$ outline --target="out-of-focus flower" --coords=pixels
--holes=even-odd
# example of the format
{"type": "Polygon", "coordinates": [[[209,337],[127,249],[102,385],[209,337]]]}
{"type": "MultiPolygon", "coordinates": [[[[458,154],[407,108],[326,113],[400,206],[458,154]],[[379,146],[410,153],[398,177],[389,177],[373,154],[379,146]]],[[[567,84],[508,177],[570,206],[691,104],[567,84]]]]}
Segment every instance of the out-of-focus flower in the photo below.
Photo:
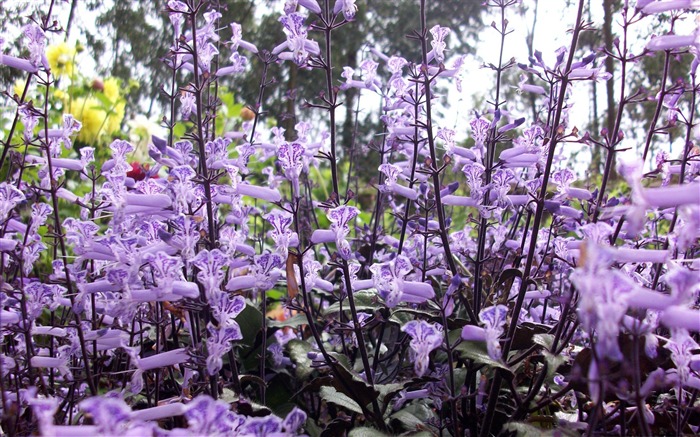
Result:
{"type": "Polygon", "coordinates": [[[125,103],[122,99],[116,103],[110,108],[105,108],[103,104],[94,96],[76,98],[72,101],[69,112],[77,120],[83,125],[77,137],[79,141],[90,144],[100,142],[105,138],[117,132],[120,128],[124,116],[125,108],[125,103]]]}
{"type": "Polygon", "coordinates": [[[104,95],[108,98],[111,103],[116,103],[121,96],[121,86],[119,78],[109,77],[103,81],[103,87],[102,91],[104,95]]]}
{"type": "Polygon", "coordinates": [[[74,73],[74,58],[76,54],[75,47],[65,42],[61,42],[61,43],[49,45],[46,50],[46,55],[53,75],[57,77],[72,77],[74,73]]]}
{"type": "MultiPolygon", "coordinates": [[[[655,14],[680,9],[695,9],[700,8],[700,0],[660,0],[658,1],[644,1],[641,8],[643,13],[648,14],[655,14]]],[[[637,8],[639,8],[641,2],[638,2],[637,8]]]]}
{"type": "Polygon", "coordinates": [[[336,0],[333,12],[336,14],[342,13],[344,17],[347,21],[353,21],[357,12],[358,8],[354,0],[336,0]]]}

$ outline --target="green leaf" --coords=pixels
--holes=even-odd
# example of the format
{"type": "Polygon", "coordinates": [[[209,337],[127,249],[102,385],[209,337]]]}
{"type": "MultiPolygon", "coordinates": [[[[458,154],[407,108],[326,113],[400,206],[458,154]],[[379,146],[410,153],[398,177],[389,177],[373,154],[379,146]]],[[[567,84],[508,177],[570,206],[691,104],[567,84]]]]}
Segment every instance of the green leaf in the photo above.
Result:
{"type": "Polygon", "coordinates": [[[287,343],[286,347],[291,360],[296,365],[295,370],[296,375],[299,380],[305,380],[311,375],[314,369],[312,367],[312,360],[308,356],[308,352],[311,351],[312,347],[309,343],[299,340],[292,340],[287,343]]]}
{"type": "Polygon", "coordinates": [[[246,306],[240,314],[236,317],[236,321],[239,325],[242,335],[243,335],[242,344],[248,348],[252,347],[259,332],[262,328],[263,318],[262,314],[251,301],[247,300],[246,302],[246,306]]]}
{"type": "Polygon", "coordinates": [[[322,399],[326,401],[342,407],[348,410],[359,414],[363,414],[362,408],[352,399],[348,396],[343,393],[338,392],[334,387],[325,386],[320,389],[320,395],[322,399]]]}
{"type": "Polygon", "coordinates": [[[554,340],[554,335],[550,334],[537,334],[532,337],[533,342],[544,347],[547,351],[551,350],[552,345],[554,340]]]}
{"type": "Polygon", "coordinates": [[[303,314],[299,313],[283,321],[269,320],[267,325],[270,327],[293,327],[295,328],[299,326],[308,324],[307,317],[303,314]]]}
{"type": "MultiPolygon", "coordinates": [[[[519,325],[517,327],[513,338],[511,351],[527,349],[531,347],[533,343],[533,341],[537,343],[535,336],[544,334],[550,331],[549,326],[527,322],[519,325]]],[[[542,345],[549,349],[549,346],[543,344],[542,345]]]]}
{"type": "Polygon", "coordinates": [[[399,422],[403,425],[403,428],[409,431],[417,431],[424,427],[426,422],[435,417],[433,411],[426,405],[422,402],[413,402],[413,403],[405,407],[391,415],[390,418],[399,422]]]}
{"type": "MultiPolygon", "coordinates": [[[[471,359],[477,363],[484,364],[490,367],[495,367],[512,372],[508,366],[501,362],[494,360],[489,356],[485,342],[475,341],[463,341],[455,347],[455,349],[463,359],[471,359]]],[[[450,343],[453,344],[461,335],[461,330],[454,330],[449,333],[450,343]]]]}
{"type": "Polygon", "coordinates": [[[359,427],[361,428],[356,428],[350,431],[347,437],[387,437],[388,435],[377,430],[373,428],[365,427],[359,427]]]}
{"type": "MultiPolygon", "coordinates": [[[[379,308],[381,305],[378,301],[376,292],[372,291],[360,291],[353,294],[356,309],[359,311],[366,311],[370,310],[373,311],[379,308]]],[[[336,314],[340,312],[340,306],[338,302],[336,302],[324,310],[323,314],[326,316],[336,314]]],[[[350,309],[348,302],[346,300],[343,305],[343,311],[349,311],[350,309]]]]}
{"type": "Polygon", "coordinates": [[[379,391],[379,399],[384,403],[386,403],[386,397],[390,395],[398,392],[404,389],[404,384],[396,383],[390,384],[379,384],[375,385],[375,389],[379,391]]]}
{"type": "Polygon", "coordinates": [[[567,358],[563,355],[555,355],[545,350],[543,354],[547,363],[547,379],[553,378],[552,377],[559,367],[567,363],[567,358]]]}
{"type": "Polygon", "coordinates": [[[374,389],[351,368],[346,356],[341,354],[331,353],[328,354],[337,359],[339,365],[335,367],[338,373],[337,378],[333,379],[332,384],[337,390],[345,394],[353,399],[361,405],[366,406],[373,402],[379,396],[379,392],[374,389]]]}

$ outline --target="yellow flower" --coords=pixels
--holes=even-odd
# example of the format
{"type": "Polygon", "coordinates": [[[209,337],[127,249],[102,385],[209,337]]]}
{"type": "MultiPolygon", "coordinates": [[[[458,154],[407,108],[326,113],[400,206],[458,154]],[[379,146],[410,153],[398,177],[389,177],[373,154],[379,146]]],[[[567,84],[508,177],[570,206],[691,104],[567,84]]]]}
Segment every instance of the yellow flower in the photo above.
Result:
{"type": "Polygon", "coordinates": [[[100,102],[93,97],[81,97],[72,100],[70,111],[74,118],[82,123],[82,127],[77,138],[78,140],[89,144],[96,140],[104,120],[104,112],[99,109],[100,102]]]}
{"type": "Polygon", "coordinates": [[[80,141],[92,145],[96,143],[104,142],[110,136],[118,131],[122,120],[124,116],[125,102],[121,101],[111,108],[105,108],[97,98],[93,97],[81,97],[73,100],[70,108],[70,112],[76,119],[82,123],[82,128],[77,138],[80,141]]]}
{"type": "Polygon", "coordinates": [[[111,77],[104,80],[103,85],[103,93],[111,102],[115,103],[120,97],[120,84],[118,79],[111,77]]]}
{"type": "Polygon", "coordinates": [[[26,83],[26,79],[24,79],[20,78],[15,81],[13,89],[14,93],[15,94],[20,97],[21,97],[25,89],[26,83]]]}
{"type": "Polygon", "coordinates": [[[122,100],[113,107],[107,119],[104,129],[107,134],[113,134],[119,131],[123,119],[125,114],[125,102],[122,100]]]}
{"type": "Polygon", "coordinates": [[[46,55],[53,75],[57,77],[62,76],[72,76],[74,72],[74,57],[76,52],[75,47],[70,46],[67,42],[61,42],[63,43],[54,44],[47,47],[46,51],[46,55]]]}
{"type": "Polygon", "coordinates": [[[55,89],[53,92],[54,97],[60,100],[64,101],[68,99],[69,95],[64,91],[59,89],[55,89]]]}

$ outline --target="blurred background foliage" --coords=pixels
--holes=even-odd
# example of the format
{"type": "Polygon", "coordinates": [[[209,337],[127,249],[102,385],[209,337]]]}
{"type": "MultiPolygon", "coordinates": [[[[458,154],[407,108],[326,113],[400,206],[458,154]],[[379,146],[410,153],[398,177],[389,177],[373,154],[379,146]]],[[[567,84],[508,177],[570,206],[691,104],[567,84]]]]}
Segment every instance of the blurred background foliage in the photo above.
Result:
{"type": "MultiPolygon", "coordinates": [[[[58,6],[69,11],[63,35],[65,41],[84,40],[84,46],[65,43],[52,46],[48,55],[62,81],[71,83],[55,101],[85,123],[77,143],[101,143],[116,136],[146,142],[166,111],[167,100],[160,90],[169,85],[171,73],[162,61],[173,45],[173,32],[165,7],[168,0],[66,0],[58,6]],[[76,63],[83,51],[94,60],[94,68],[84,68],[82,63],[76,63]]],[[[409,37],[420,27],[417,0],[357,0],[358,12],[355,22],[333,33],[333,63],[339,85],[342,66],[357,68],[369,54],[369,48],[374,47],[388,55],[400,55],[413,62],[420,58],[420,46],[409,37]]],[[[326,127],[327,119],[304,107],[304,102],[317,102],[322,71],[300,70],[290,62],[272,65],[268,76],[276,83],[266,88],[263,110],[266,124],[285,127],[288,141],[295,138],[294,126],[300,120],[311,122],[320,130],[326,127]]],[[[378,115],[381,103],[374,103],[376,99],[361,97],[355,88],[342,92],[343,107],[338,109],[338,132],[342,158],[357,160],[359,171],[352,173],[367,183],[375,173],[380,154],[367,152],[367,145],[381,142],[382,125],[378,115]]],[[[286,38],[278,21],[284,0],[209,0],[222,13],[219,63],[227,63],[230,50],[224,45],[232,33],[227,23],[240,22],[246,40],[254,42],[260,50],[271,49],[286,38]]],[[[486,8],[478,1],[443,0],[427,2],[428,29],[436,23],[452,29],[448,45],[450,54],[473,54],[488,28],[486,8]]],[[[240,128],[240,111],[246,105],[255,105],[263,63],[255,56],[247,53],[250,65],[245,74],[222,77],[216,94],[220,100],[224,123],[217,125],[220,132],[240,128]]],[[[615,79],[604,83],[590,82],[590,115],[587,125],[577,127],[582,131],[600,132],[604,128],[611,130],[619,97],[619,72],[615,73],[615,63],[600,53],[595,65],[603,64],[615,79]]],[[[580,55],[611,48],[620,30],[613,19],[623,6],[623,0],[587,0],[585,19],[594,22],[595,31],[581,34],[580,55]]],[[[649,90],[652,98],[657,91],[663,66],[663,56],[645,57],[627,78],[629,90],[649,90]]],[[[529,0],[518,5],[521,20],[517,25],[527,27],[527,54],[532,55],[537,48],[533,45],[534,33],[549,25],[544,10],[551,7],[549,1],[529,0]]],[[[537,117],[534,95],[518,95],[514,86],[519,81],[520,69],[513,68],[504,72],[503,97],[535,121],[537,117]]],[[[626,135],[633,136],[647,128],[656,103],[649,100],[626,108],[626,135]]],[[[17,0],[4,3],[0,11],[0,20],[10,27],[36,12],[36,2],[17,0]]],[[[0,67],[0,84],[11,93],[22,92],[17,70],[0,67]]],[[[670,83],[686,72],[691,58],[686,56],[671,62],[670,83]]],[[[648,20],[648,34],[668,31],[668,19],[648,20]]],[[[599,149],[592,149],[589,173],[599,174],[603,155],[599,149]]],[[[21,39],[17,37],[6,49],[22,55],[21,39]]],[[[487,86],[481,94],[472,96],[475,103],[489,97],[487,86]]],[[[322,35],[310,31],[310,36],[321,42],[322,35]]],[[[185,123],[177,126],[178,134],[188,129],[185,123]]],[[[181,75],[177,83],[182,87],[188,79],[181,75]]],[[[137,147],[145,158],[146,143],[137,147]]]]}

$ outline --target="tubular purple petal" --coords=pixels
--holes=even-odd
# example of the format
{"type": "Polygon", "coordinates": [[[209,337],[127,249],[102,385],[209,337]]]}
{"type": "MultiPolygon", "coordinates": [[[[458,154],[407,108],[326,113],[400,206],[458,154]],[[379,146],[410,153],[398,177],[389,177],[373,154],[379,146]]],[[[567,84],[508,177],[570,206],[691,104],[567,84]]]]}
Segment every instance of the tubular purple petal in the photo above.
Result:
{"type": "Polygon", "coordinates": [[[621,248],[610,249],[610,252],[614,261],[622,263],[630,262],[637,263],[649,262],[656,263],[664,263],[668,258],[670,254],[667,250],[639,249],[626,248],[620,247],[621,248]]]}
{"type": "Polygon", "coordinates": [[[252,197],[271,202],[278,202],[281,200],[281,196],[278,190],[265,187],[261,187],[247,184],[237,184],[237,190],[238,194],[252,197]]]}
{"type": "MultiPolygon", "coordinates": [[[[334,287],[332,283],[326,280],[319,278],[317,278],[314,283],[314,287],[327,292],[329,293],[333,291],[334,287]]],[[[368,280],[371,284],[372,280],[368,280]]],[[[357,289],[353,287],[354,290],[359,290],[357,289]]]]}
{"type": "Polygon", "coordinates": [[[476,206],[477,202],[474,198],[465,196],[447,195],[442,198],[442,204],[449,206],[476,206]]]}
{"type": "Polygon", "coordinates": [[[18,323],[20,320],[20,314],[13,312],[4,310],[0,310],[0,326],[5,326],[18,323]]]}
{"type": "Polygon", "coordinates": [[[8,66],[8,67],[18,69],[27,72],[31,73],[35,73],[39,70],[28,60],[7,55],[0,54],[0,64],[8,66]]]}
{"type": "Polygon", "coordinates": [[[336,238],[336,234],[333,230],[320,229],[316,229],[312,234],[310,240],[313,244],[328,243],[335,242],[336,238]]]}
{"type": "Polygon", "coordinates": [[[199,297],[199,289],[196,283],[189,282],[185,281],[174,281],[172,285],[172,292],[183,297],[195,299],[195,298],[199,297]]]}
{"type": "Polygon", "coordinates": [[[566,191],[568,195],[568,197],[583,200],[589,200],[592,198],[592,194],[589,190],[585,189],[572,187],[568,187],[566,191]]]}
{"type": "Polygon", "coordinates": [[[418,197],[418,193],[413,189],[397,184],[393,184],[390,188],[391,191],[404,197],[411,200],[416,200],[418,197]]]}
{"type": "Polygon", "coordinates": [[[666,12],[671,10],[682,9],[693,9],[700,8],[700,1],[696,0],[662,0],[656,1],[647,4],[642,8],[642,12],[646,14],[654,14],[666,12]]]}
{"type": "Polygon", "coordinates": [[[404,281],[403,286],[403,300],[413,303],[421,303],[427,300],[434,298],[435,294],[432,285],[423,282],[413,281],[404,281]]]}
{"type": "Polygon", "coordinates": [[[162,209],[170,207],[172,203],[170,196],[163,194],[132,194],[130,193],[125,195],[126,204],[130,206],[146,206],[154,208],[158,208],[162,209]]]}
{"type": "Polygon", "coordinates": [[[46,433],[43,435],[51,435],[55,437],[94,437],[100,434],[98,427],[93,425],[89,425],[69,426],[62,425],[60,426],[52,426],[47,430],[41,430],[46,433]]]}
{"type": "Polygon", "coordinates": [[[700,331],[700,311],[694,310],[680,306],[674,306],[667,309],[661,313],[660,318],[661,323],[670,328],[676,328],[685,329],[698,332],[700,331]]]}
{"type": "Polygon", "coordinates": [[[187,409],[185,405],[181,403],[174,403],[133,411],[130,416],[132,420],[151,421],[176,416],[183,415],[187,409]]]}
{"type": "Polygon", "coordinates": [[[352,283],[353,289],[355,291],[363,290],[368,289],[374,287],[374,283],[372,279],[368,279],[364,280],[357,280],[352,283]]]}
{"type": "Polygon", "coordinates": [[[139,358],[136,363],[136,365],[140,370],[144,371],[162,367],[166,367],[186,362],[189,358],[186,348],[180,348],[145,358],[139,358]]]}
{"type": "Polygon", "coordinates": [[[635,308],[639,308],[651,310],[663,310],[675,304],[675,299],[670,296],[645,288],[639,287],[627,295],[626,301],[628,305],[635,308]]]}
{"type": "Polygon", "coordinates": [[[695,35],[664,35],[652,38],[646,45],[646,49],[650,51],[656,51],[677,49],[689,46],[695,43],[695,35]]]}
{"type": "Polygon", "coordinates": [[[248,289],[255,287],[256,281],[255,276],[251,275],[246,275],[242,276],[235,277],[230,279],[226,286],[226,290],[232,291],[248,289]]]}
{"type": "Polygon", "coordinates": [[[525,146],[518,146],[507,149],[500,153],[499,160],[506,161],[522,154],[527,153],[529,147],[525,146]]]}
{"type": "Polygon", "coordinates": [[[298,0],[298,5],[307,9],[312,12],[316,14],[321,14],[322,11],[319,5],[316,0],[298,0]]]}
{"type": "Polygon", "coordinates": [[[468,341],[486,341],[486,330],[480,327],[472,325],[467,325],[463,327],[461,336],[463,340],[468,341]]]}
{"type": "Polygon", "coordinates": [[[700,183],[692,183],[688,184],[671,186],[656,188],[642,189],[641,195],[649,206],[660,208],[667,208],[689,204],[700,205],[700,183]]]}
{"type": "Polygon", "coordinates": [[[17,245],[18,241],[9,239],[7,238],[0,238],[0,252],[9,252],[14,250],[17,245]]]}

